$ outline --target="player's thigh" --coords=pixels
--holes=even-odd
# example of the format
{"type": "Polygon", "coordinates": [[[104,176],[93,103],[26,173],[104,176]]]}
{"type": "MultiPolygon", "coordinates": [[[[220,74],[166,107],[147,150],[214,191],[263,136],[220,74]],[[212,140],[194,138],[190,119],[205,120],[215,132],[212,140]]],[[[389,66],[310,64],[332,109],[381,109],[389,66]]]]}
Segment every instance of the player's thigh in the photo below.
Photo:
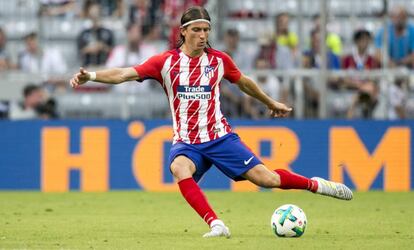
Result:
{"type": "Polygon", "coordinates": [[[234,133],[229,134],[216,140],[216,143],[205,150],[204,152],[210,161],[223,173],[230,178],[236,181],[244,180],[243,174],[252,168],[259,164],[263,164],[257,156],[243,143],[238,135],[234,133]]]}
{"type": "Polygon", "coordinates": [[[180,155],[176,157],[175,158],[170,165],[170,169],[173,175],[180,181],[180,180],[192,177],[195,172],[196,172],[196,168],[194,162],[186,156],[184,155],[180,155]]]}
{"type": "Polygon", "coordinates": [[[244,178],[259,186],[269,188],[275,188],[280,186],[280,177],[275,172],[271,171],[262,164],[258,164],[252,168],[242,175],[244,178]]]}

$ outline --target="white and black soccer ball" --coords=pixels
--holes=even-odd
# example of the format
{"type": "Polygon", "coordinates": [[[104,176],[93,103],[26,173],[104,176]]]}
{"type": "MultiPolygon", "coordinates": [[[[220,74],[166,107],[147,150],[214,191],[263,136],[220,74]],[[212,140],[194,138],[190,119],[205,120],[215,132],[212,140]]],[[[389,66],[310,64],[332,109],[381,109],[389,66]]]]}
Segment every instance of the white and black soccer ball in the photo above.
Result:
{"type": "Polygon", "coordinates": [[[286,204],[277,208],[274,212],[271,218],[271,226],[272,230],[276,236],[283,237],[299,237],[303,235],[305,231],[307,224],[307,219],[305,214],[302,209],[295,205],[290,204],[286,204]]]}

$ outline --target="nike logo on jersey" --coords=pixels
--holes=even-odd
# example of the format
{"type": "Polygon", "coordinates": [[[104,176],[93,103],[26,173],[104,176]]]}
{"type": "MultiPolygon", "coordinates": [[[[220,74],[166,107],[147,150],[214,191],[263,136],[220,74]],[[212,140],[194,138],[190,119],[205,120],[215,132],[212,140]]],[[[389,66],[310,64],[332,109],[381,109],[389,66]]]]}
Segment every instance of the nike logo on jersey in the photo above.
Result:
{"type": "Polygon", "coordinates": [[[247,165],[249,164],[254,157],[253,155],[252,158],[251,156],[248,160],[244,160],[244,164],[247,165]]]}

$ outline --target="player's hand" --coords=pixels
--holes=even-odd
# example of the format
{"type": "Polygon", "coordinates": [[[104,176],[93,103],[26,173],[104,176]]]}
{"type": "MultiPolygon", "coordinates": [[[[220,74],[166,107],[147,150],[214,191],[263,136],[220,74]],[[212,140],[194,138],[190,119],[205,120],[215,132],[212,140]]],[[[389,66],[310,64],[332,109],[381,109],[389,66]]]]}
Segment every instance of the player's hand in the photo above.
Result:
{"type": "Polygon", "coordinates": [[[274,117],[287,117],[292,110],[292,108],[285,105],[285,104],[274,101],[267,107],[269,108],[271,112],[271,116],[274,117]]]}
{"type": "Polygon", "coordinates": [[[81,67],[78,73],[74,74],[74,75],[70,81],[70,84],[72,88],[75,88],[85,83],[90,80],[90,75],[88,71],[81,67]]]}

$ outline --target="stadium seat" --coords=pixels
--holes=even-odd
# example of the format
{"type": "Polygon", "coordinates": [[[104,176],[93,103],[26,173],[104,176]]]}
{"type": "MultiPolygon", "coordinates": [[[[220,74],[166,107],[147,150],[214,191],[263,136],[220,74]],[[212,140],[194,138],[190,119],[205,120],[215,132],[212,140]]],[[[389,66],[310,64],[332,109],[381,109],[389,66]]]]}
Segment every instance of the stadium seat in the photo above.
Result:
{"type": "Polygon", "coordinates": [[[59,95],[57,99],[58,103],[58,111],[61,116],[69,118],[102,118],[111,119],[115,118],[126,119],[148,119],[165,118],[169,113],[169,107],[164,93],[155,91],[150,93],[138,93],[126,95],[125,94],[107,93],[71,93],[59,95]]]}
{"type": "Polygon", "coordinates": [[[29,17],[36,17],[39,9],[39,0],[0,0],[0,17],[12,17],[17,18],[26,19],[29,17]]]}
{"type": "Polygon", "coordinates": [[[27,34],[31,32],[35,32],[38,31],[38,24],[28,19],[19,19],[9,18],[2,21],[3,25],[1,26],[4,28],[9,40],[16,40],[21,39],[27,34]]]}
{"type": "Polygon", "coordinates": [[[75,39],[83,28],[85,24],[84,25],[84,20],[80,19],[68,20],[49,17],[42,17],[40,23],[42,30],[42,35],[47,39],[63,40],[70,39],[75,39]]]}

